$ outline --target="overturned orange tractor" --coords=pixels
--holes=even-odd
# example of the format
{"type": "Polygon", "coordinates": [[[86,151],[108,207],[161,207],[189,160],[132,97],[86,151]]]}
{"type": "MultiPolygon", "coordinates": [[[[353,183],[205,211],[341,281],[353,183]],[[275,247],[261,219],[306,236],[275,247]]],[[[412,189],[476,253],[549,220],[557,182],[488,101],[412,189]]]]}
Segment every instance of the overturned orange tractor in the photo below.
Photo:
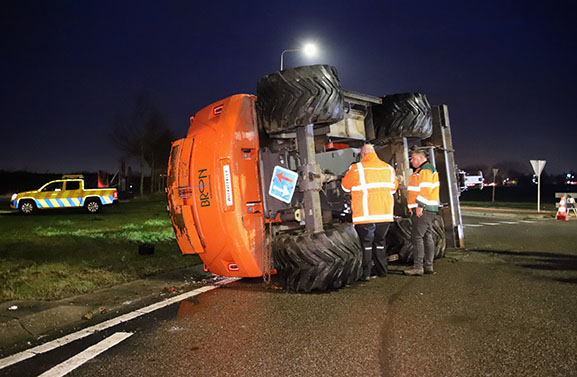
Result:
{"type": "Polygon", "coordinates": [[[349,200],[341,188],[340,181],[352,163],[358,159],[360,147],[367,142],[373,142],[380,157],[395,167],[400,183],[395,209],[396,219],[388,238],[388,253],[405,261],[411,260],[412,250],[407,232],[410,226],[406,205],[406,184],[410,175],[408,152],[410,147],[425,149],[443,174],[442,166],[448,166],[441,189],[443,205],[434,234],[438,257],[443,256],[447,240],[458,247],[463,244],[458,199],[458,193],[446,106],[431,107],[423,94],[399,94],[380,98],[342,90],[335,68],[324,65],[316,65],[285,70],[262,77],[257,86],[257,96],[242,94],[232,96],[207,106],[192,117],[186,137],[173,143],[168,169],[168,196],[171,217],[180,249],[185,254],[198,253],[209,271],[222,276],[259,277],[277,273],[277,283],[289,290],[307,292],[337,289],[358,279],[361,271],[362,252],[358,237],[350,222],[349,200]]]}

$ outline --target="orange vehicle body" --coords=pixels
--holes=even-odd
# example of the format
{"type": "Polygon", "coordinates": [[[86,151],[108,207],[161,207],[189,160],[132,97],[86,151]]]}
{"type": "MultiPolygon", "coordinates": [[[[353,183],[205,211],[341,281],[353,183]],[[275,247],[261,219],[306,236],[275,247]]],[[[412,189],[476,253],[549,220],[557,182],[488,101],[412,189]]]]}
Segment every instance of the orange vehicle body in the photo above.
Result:
{"type": "Polygon", "coordinates": [[[183,254],[199,254],[209,272],[223,276],[240,277],[260,277],[265,273],[266,241],[258,160],[259,138],[255,108],[256,96],[240,94],[216,102],[199,111],[191,120],[186,138],[173,142],[169,163],[167,191],[170,212],[178,244],[183,254]]]}

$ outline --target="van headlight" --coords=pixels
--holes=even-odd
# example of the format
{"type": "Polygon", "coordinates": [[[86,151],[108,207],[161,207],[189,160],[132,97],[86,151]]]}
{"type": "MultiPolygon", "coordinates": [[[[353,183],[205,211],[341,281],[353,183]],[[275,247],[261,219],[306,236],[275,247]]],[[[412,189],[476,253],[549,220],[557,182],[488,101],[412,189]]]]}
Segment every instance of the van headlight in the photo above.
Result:
{"type": "Polygon", "coordinates": [[[14,193],[11,197],[11,201],[14,201],[17,197],[17,193],[14,193]]]}

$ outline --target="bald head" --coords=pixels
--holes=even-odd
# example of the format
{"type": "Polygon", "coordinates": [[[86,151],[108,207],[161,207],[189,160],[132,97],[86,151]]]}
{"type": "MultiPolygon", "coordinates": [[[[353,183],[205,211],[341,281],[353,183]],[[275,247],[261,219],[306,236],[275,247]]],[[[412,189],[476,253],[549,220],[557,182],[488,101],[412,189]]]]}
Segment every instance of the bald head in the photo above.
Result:
{"type": "Polygon", "coordinates": [[[361,157],[363,157],[370,153],[374,153],[375,151],[373,145],[369,144],[366,144],[362,146],[361,151],[361,157]]]}

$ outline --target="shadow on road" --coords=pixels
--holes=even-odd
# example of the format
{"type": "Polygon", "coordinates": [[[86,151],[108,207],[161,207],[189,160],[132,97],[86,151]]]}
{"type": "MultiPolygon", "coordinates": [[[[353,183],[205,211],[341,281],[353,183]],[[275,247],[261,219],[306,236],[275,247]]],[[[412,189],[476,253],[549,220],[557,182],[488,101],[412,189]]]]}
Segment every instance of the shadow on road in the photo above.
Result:
{"type": "MultiPolygon", "coordinates": [[[[546,252],[519,252],[503,250],[470,249],[474,252],[499,255],[501,256],[516,257],[515,259],[511,258],[514,263],[521,267],[541,271],[577,271],[577,255],[546,252]],[[521,260],[516,259],[521,258],[521,260]]],[[[558,278],[556,277],[552,280],[567,283],[577,284],[577,278],[573,277],[566,277],[558,278]]]]}

